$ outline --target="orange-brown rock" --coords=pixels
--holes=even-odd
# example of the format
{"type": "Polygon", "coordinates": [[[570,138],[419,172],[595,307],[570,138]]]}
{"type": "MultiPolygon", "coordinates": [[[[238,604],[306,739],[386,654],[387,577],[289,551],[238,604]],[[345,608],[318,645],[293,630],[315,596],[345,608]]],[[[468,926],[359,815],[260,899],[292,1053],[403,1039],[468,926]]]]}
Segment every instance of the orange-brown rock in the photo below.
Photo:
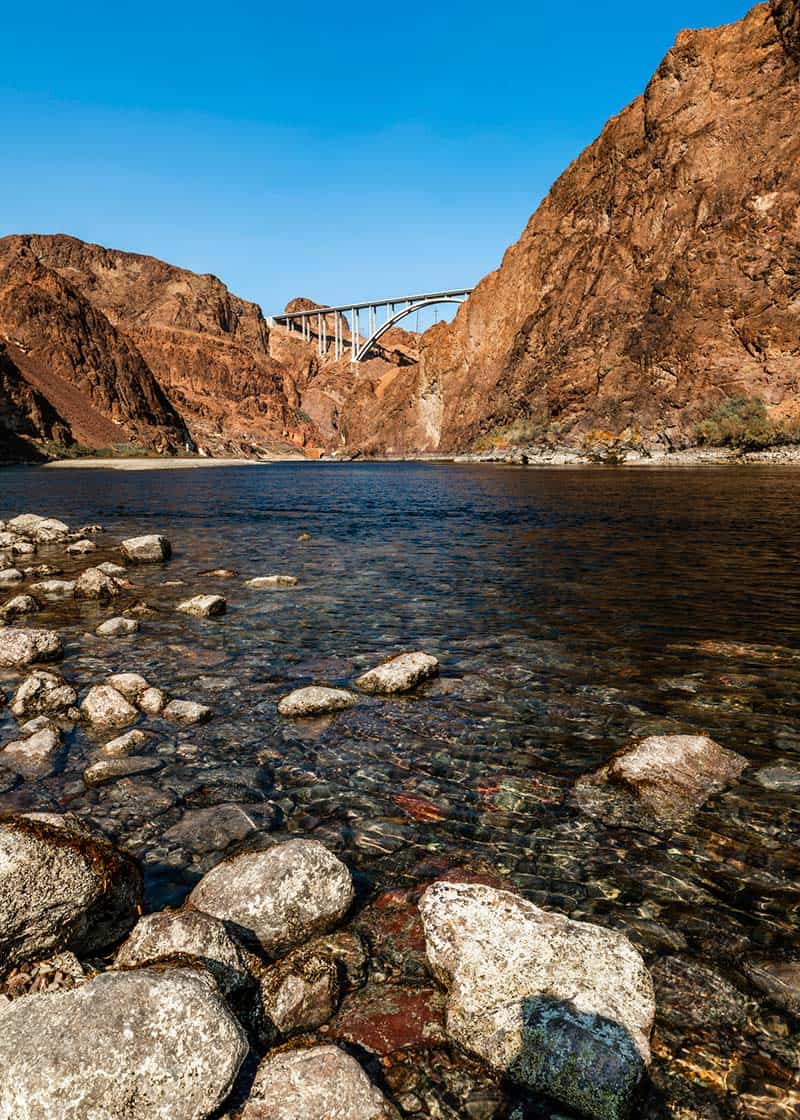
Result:
{"type": "Polygon", "coordinates": [[[616,438],[667,447],[693,442],[696,425],[728,396],[759,396],[780,415],[792,412],[800,394],[800,7],[798,0],[775,0],[755,7],[742,21],[718,29],[681,32],[642,96],[611,120],[600,136],[558,180],[496,272],[484,279],[450,325],[439,325],[423,335],[419,367],[372,391],[358,385],[339,420],[350,445],[374,452],[455,451],[508,438],[579,446],[616,438]]]}

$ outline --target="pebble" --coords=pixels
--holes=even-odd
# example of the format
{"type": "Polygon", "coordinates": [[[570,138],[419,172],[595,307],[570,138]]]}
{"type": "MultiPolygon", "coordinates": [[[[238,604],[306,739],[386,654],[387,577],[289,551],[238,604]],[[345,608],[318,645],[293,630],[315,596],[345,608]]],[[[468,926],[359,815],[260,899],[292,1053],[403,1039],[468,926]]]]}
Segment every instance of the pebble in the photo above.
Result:
{"type": "Polygon", "coordinates": [[[148,739],[148,735],[144,732],[138,729],[134,729],[109,741],[103,745],[101,749],[102,753],[112,756],[130,755],[140,746],[144,744],[148,739]]]}

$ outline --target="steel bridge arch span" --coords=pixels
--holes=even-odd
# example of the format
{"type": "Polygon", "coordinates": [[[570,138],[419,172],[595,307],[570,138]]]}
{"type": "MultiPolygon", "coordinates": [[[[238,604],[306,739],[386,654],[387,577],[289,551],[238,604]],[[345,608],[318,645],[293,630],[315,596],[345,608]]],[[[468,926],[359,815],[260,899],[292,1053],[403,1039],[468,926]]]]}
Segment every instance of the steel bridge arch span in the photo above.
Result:
{"type": "Polygon", "coordinates": [[[382,336],[409,315],[425,308],[446,303],[462,305],[465,301],[467,296],[443,296],[426,299],[412,304],[394,313],[357,348],[352,362],[360,362],[364,360],[372,347],[382,336]]]}

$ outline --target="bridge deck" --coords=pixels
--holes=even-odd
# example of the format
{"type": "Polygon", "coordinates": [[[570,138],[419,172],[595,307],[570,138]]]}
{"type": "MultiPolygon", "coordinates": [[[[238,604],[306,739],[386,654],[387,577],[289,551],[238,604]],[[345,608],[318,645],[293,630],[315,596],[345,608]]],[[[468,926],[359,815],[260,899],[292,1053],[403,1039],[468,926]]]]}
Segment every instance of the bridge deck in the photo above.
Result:
{"type": "Polygon", "coordinates": [[[342,305],[321,307],[313,309],[288,313],[281,313],[270,317],[277,322],[333,313],[342,313],[380,307],[397,305],[405,303],[413,303],[471,295],[473,288],[461,288],[429,293],[374,300],[360,303],[347,303],[342,305]]]}

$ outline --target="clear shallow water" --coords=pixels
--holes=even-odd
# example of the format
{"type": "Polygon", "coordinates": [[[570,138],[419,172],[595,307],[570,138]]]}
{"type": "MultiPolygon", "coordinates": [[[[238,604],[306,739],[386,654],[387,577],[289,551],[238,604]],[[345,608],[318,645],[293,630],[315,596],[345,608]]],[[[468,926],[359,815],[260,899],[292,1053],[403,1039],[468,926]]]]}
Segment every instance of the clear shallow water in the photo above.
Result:
{"type": "MultiPolygon", "coordinates": [[[[320,837],[360,871],[363,892],[413,884],[450,865],[487,866],[535,902],[626,929],[661,972],[656,1055],[665,1100],[709,1098],[718,1115],[793,1116],[799,1112],[797,1020],[765,998],[749,977],[754,960],[786,961],[800,955],[800,795],[765,790],[753,775],[780,759],[800,767],[800,472],[789,469],[540,470],[436,464],[279,464],[262,467],[141,472],[15,469],[0,473],[0,518],[29,510],[108,528],[93,562],[113,557],[112,545],[126,534],[161,531],[172,540],[176,556],[165,569],[135,571],[136,594],[156,609],[135,638],[109,643],[91,634],[108,609],[55,603],[36,619],[60,628],[69,642],[62,672],[85,688],[113,671],[134,670],[179,696],[204,700],[217,714],[209,726],[184,731],[150,720],[158,735],[146,749],[164,763],[160,770],[87,791],[80,775],[98,747],[82,730],[72,731],[62,772],[0,793],[0,809],[61,807],[82,814],[144,859],[150,905],[178,902],[201,873],[238,845],[300,834],[320,837]],[[571,784],[633,736],[656,731],[704,731],[752,761],[741,782],[711,802],[688,827],[668,835],[604,826],[570,803],[571,784]],[[289,688],[312,682],[346,684],[365,667],[406,648],[422,648],[441,657],[443,676],[410,699],[369,699],[329,721],[297,724],[279,719],[274,703],[289,688]],[[170,611],[175,602],[201,591],[220,591],[228,598],[228,615],[217,621],[191,620],[170,611]],[[242,586],[244,578],[274,572],[295,574],[301,585],[285,592],[254,592],[242,586]],[[197,574],[216,567],[233,568],[238,577],[223,581],[197,574]],[[708,1010],[741,997],[741,1015],[708,1010]]],[[[15,724],[0,712],[2,738],[11,737],[15,724]]]]}

